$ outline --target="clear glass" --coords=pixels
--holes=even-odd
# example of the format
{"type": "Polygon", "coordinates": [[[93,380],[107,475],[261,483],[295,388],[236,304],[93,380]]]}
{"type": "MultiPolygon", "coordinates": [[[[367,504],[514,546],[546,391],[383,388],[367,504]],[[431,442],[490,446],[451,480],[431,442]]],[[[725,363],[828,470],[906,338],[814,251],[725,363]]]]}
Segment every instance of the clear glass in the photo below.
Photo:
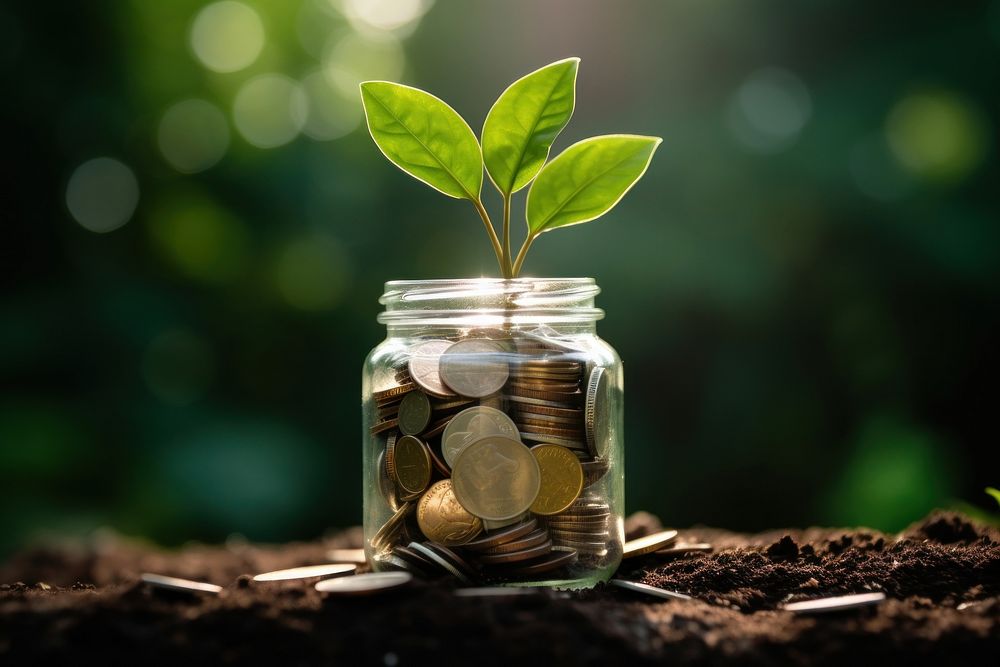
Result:
{"type": "Polygon", "coordinates": [[[605,315],[593,302],[600,290],[592,278],[553,279],[392,281],[386,284],[379,321],[387,326],[387,338],[370,352],[364,364],[362,386],[365,546],[375,570],[403,569],[425,577],[452,576],[464,584],[539,585],[581,589],[609,579],[620,564],[623,542],[623,368],[617,352],[596,334],[596,322],[605,315]]]}

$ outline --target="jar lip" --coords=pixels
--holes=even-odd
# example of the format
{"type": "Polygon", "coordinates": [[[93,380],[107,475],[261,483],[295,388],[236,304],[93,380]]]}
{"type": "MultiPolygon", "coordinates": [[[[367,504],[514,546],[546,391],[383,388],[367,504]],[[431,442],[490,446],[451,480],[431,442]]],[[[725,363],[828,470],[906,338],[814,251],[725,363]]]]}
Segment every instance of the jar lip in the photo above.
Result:
{"type": "Polygon", "coordinates": [[[385,292],[378,301],[387,307],[378,320],[384,323],[414,322],[421,321],[438,323],[443,320],[497,318],[507,322],[512,316],[521,321],[541,322],[552,321],[593,322],[603,317],[603,310],[594,307],[594,297],[601,291],[593,278],[582,277],[566,278],[538,278],[526,277],[513,279],[488,278],[408,280],[393,280],[385,283],[385,292]]]}

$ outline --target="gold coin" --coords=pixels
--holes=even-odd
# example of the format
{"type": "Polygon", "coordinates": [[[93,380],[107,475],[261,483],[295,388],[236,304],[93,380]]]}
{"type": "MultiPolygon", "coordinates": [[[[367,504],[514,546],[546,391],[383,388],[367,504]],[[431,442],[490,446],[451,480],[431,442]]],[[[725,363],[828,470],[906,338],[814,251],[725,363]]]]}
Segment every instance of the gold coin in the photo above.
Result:
{"type": "Polygon", "coordinates": [[[399,397],[411,391],[415,388],[415,384],[411,382],[382,391],[374,392],[373,396],[376,401],[387,401],[393,398],[399,397]]]}
{"type": "Polygon", "coordinates": [[[675,530],[667,530],[656,533],[632,540],[627,541],[624,545],[623,552],[623,559],[636,557],[651,553],[671,546],[676,540],[679,532],[675,530]]]}
{"type": "Polygon", "coordinates": [[[533,513],[540,515],[555,515],[565,510],[576,501],[583,487],[583,475],[581,465],[575,454],[560,445],[541,444],[532,447],[531,451],[538,463],[541,475],[541,483],[538,495],[530,508],[533,513]]]}
{"type": "Polygon", "coordinates": [[[455,496],[451,480],[446,479],[438,482],[431,486],[419,501],[417,512],[417,519],[420,529],[429,540],[447,546],[455,546],[463,544],[475,537],[482,531],[482,521],[462,507],[455,496]]]}
{"type": "Polygon", "coordinates": [[[402,505],[382,527],[381,526],[371,540],[371,547],[377,551],[383,551],[391,547],[390,542],[400,533],[405,531],[406,519],[414,507],[413,503],[407,502],[402,505]]]}
{"type": "Polygon", "coordinates": [[[409,496],[422,492],[430,482],[431,474],[431,462],[429,453],[425,444],[415,436],[404,436],[394,443],[390,443],[386,450],[386,466],[390,476],[400,488],[404,495],[409,496]]]}
{"type": "Polygon", "coordinates": [[[398,425],[398,419],[390,419],[379,422],[371,427],[370,431],[372,435],[378,434],[394,428],[398,425]]]}
{"type": "Polygon", "coordinates": [[[472,443],[462,450],[452,466],[452,479],[456,496],[463,507],[482,519],[499,520],[513,518],[528,510],[534,502],[538,494],[541,478],[537,461],[526,446],[517,440],[504,436],[488,435],[472,443]]]}
{"type": "Polygon", "coordinates": [[[525,389],[511,385],[507,387],[508,393],[512,395],[557,402],[578,402],[583,395],[579,393],[564,393],[545,390],[525,389]]]}

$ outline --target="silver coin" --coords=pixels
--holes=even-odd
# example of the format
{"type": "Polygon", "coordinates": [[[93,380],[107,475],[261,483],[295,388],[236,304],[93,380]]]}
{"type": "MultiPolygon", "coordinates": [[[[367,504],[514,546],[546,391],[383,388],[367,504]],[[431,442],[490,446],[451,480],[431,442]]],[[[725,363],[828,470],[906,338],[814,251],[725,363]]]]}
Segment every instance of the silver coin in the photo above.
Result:
{"type": "Polygon", "coordinates": [[[441,380],[453,391],[463,396],[480,398],[492,395],[499,391],[507,381],[509,374],[509,367],[503,347],[494,341],[486,339],[464,339],[453,344],[441,355],[439,364],[441,380]]]}
{"type": "Polygon", "coordinates": [[[306,566],[280,570],[254,575],[253,580],[257,582],[269,582],[295,580],[300,579],[336,577],[354,574],[357,569],[357,565],[349,563],[335,563],[329,564],[306,566]]]}
{"type": "Polygon", "coordinates": [[[426,391],[438,397],[451,397],[455,395],[443,382],[440,375],[440,356],[454,344],[450,341],[444,340],[428,340],[414,345],[410,350],[408,369],[413,380],[426,391]]]}
{"type": "Polygon", "coordinates": [[[343,595],[362,595],[382,592],[406,586],[412,582],[413,577],[410,573],[401,571],[368,573],[348,577],[324,580],[317,583],[314,588],[319,592],[343,595]]]}
{"type": "Polygon", "coordinates": [[[490,520],[486,519],[482,520],[483,526],[486,531],[493,531],[522,522],[529,518],[529,513],[525,513],[508,519],[500,520],[490,520]]]}
{"type": "Polygon", "coordinates": [[[533,433],[526,430],[520,432],[521,439],[532,442],[553,444],[560,445],[573,450],[583,451],[587,451],[587,445],[579,441],[563,438],[542,434],[533,433]]]}
{"type": "Polygon", "coordinates": [[[442,557],[436,552],[422,544],[417,542],[411,542],[408,546],[408,548],[417,552],[426,558],[432,561],[440,567],[451,574],[464,584],[470,585],[472,582],[465,574],[446,559],[442,557]]]}
{"type": "Polygon", "coordinates": [[[832,597],[785,604],[781,608],[787,611],[804,614],[817,613],[826,613],[877,605],[886,599],[885,592],[875,592],[832,597]]]}
{"type": "Polygon", "coordinates": [[[509,394],[505,394],[504,398],[511,402],[537,406],[557,408],[568,410],[579,410],[578,404],[571,402],[559,402],[540,399],[536,399],[509,394]]]}
{"type": "Polygon", "coordinates": [[[587,386],[584,410],[584,417],[587,443],[593,455],[598,458],[604,458],[607,454],[611,439],[611,416],[610,412],[612,408],[610,374],[602,367],[595,367],[591,372],[587,386]]]}
{"type": "Polygon", "coordinates": [[[447,464],[452,466],[460,453],[471,443],[483,437],[491,435],[503,435],[520,441],[517,428],[511,419],[503,412],[494,408],[483,406],[475,406],[462,411],[449,421],[443,432],[441,443],[442,454],[447,464]]]}
{"type": "Polygon", "coordinates": [[[184,592],[218,594],[223,590],[222,586],[151,573],[143,573],[140,578],[143,583],[152,587],[168,590],[184,592]]]}
{"type": "Polygon", "coordinates": [[[692,597],[684,594],[636,582],[619,579],[610,579],[609,584],[628,590],[645,594],[660,598],[680,600],[691,600],[692,597]]]}
{"type": "Polygon", "coordinates": [[[541,475],[538,463],[531,451],[520,441],[502,436],[486,436],[469,445],[458,457],[452,469],[452,479],[456,498],[465,509],[482,519],[497,520],[510,519],[527,511],[534,502],[540,489],[541,475]]]}
{"type": "Polygon", "coordinates": [[[400,403],[398,411],[398,426],[403,435],[417,435],[424,431],[430,422],[432,411],[431,401],[424,392],[414,391],[407,394],[400,403]]]}

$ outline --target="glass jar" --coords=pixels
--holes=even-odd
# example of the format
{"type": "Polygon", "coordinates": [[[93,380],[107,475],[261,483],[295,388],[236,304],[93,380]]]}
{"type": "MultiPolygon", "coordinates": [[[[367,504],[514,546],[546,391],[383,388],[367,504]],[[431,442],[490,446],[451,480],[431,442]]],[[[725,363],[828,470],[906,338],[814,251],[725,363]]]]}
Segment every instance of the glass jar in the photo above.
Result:
{"type": "Polygon", "coordinates": [[[387,338],[370,352],[364,364],[362,385],[365,547],[375,570],[403,569],[422,577],[453,577],[463,584],[547,585],[571,588],[589,587],[610,578],[621,561],[623,541],[623,368],[617,353],[596,335],[596,323],[605,313],[593,305],[600,288],[589,278],[556,279],[392,281],[386,284],[379,321],[387,326],[387,338]]]}

